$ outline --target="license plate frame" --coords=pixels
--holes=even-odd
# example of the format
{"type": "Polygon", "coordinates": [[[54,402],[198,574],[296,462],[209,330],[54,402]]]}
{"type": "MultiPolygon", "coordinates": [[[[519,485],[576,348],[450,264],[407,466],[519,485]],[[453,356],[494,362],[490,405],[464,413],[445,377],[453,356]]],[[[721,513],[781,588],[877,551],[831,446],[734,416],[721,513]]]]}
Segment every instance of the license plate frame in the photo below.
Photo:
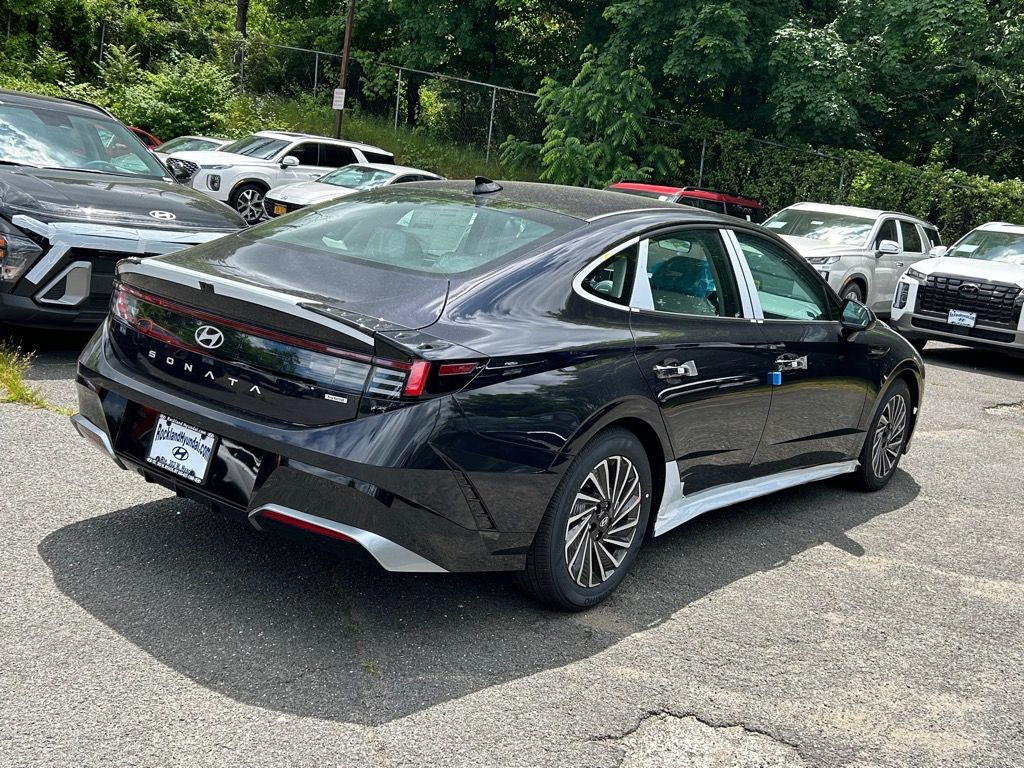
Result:
{"type": "Polygon", "coordinates": [[[146,462],[161,469],[200,486],[205,485],[216,449],[218,438],[214,433],[206,431],[164,414],[159,414],[154,424],[153,435],[146,457],[146,462]]]}
{"type": "Polygon", "coordinates": [[[947,324],[952,326],[970,328],[975,328],[978,313],[955,309],[949,309],[947,317],[947,324]]]}

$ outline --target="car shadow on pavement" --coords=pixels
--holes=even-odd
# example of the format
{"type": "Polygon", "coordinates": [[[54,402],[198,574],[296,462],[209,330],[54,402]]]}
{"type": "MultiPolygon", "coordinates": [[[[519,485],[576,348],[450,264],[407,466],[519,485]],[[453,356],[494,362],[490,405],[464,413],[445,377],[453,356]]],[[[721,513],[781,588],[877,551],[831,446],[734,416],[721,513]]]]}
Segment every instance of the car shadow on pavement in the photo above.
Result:
{"type": "Polygon", "coordinates": [[[1007,353],[998,351],[946,345],[938,346],[931,344],[921,354],[927,366],[937,366],[969,372],[978,373],[999,378],[1016,381],[1024,380],[1024,357],[1011,355],[1007,353]]]}
{"type": "Polygon", "coordinates": [[[381,724],[482,689],[584,659],[668,619],[688,605],[746,576],[781,567],[805,550],[827,542],[859,557],[864,551],[848,534],[852,528],[908,504],[920,491],[916,482],[900,469],[886,490],[860,495],[828,482],[788,491],[709,514],[646,544],[634,570],[608,602],[582,615],[549,611],[521,595],[506,574],[414,575],[386,573],[359,550],[341,556],[257,532],[183,500],[167,498],[69,525],[47,536],[38,547],[61,592],[153,658],[202,685],[242,703],[296,715],[367,724],[381,724]]]}

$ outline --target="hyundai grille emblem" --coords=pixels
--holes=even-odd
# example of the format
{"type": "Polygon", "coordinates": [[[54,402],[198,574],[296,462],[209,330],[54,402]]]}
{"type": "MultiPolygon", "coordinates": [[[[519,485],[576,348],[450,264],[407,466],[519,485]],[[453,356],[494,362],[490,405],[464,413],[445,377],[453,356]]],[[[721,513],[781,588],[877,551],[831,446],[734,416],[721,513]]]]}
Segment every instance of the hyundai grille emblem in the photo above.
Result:
{"type": "Polygon", "coordinates": [[[185,461],[188,459],[189,455],[188,451],[184,447],[178,446],[173,449],[172,454],[174,458],[180,461],[185,461]]]}
{"type": "Polygon", "coordinates": [[[972,283],[964,283],[959,288],[960,292],[973,294],[978,292],[980,287],[978,284],[972,283]]]}
{"type": "Polygon", "coordinates": [[[171,212],[167,211],[159,210],[153,210],[149,212],[149,216],[156,219],[165,221],[176,220],[176,215],[171,212]]]}
{"type": "Polygon", "coordinates": [[[201,346],[207,349],[215,349],[220,347],[224,342],[224,335],[222,331],[213,326],[205,325],[200,327],[195,331],[194,336],[197,343],[201,346]]]}

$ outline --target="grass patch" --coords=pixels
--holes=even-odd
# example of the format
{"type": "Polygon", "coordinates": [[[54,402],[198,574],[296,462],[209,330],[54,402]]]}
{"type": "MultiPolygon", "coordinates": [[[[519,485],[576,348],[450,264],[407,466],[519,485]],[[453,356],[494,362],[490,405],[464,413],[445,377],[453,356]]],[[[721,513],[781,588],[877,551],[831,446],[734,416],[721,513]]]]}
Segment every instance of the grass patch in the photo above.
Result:
{"type": "Polygon", "coordinates": [[[51,405],[42,395],[38,389],[25,381],[25,375],[33,359],[34,354],[24,352],[18,347],[0,343],[0,397],[0,402],[18,403],[67,415],[71,415],[73,411],[51,405]]]}
{"type": "Polygon", "coordinates": [[[380,676],[380,671],[378,666],[374,662],[370,661],[362,661],[361,664],[362,669],[367,673],[373,676],[380,676]]]}

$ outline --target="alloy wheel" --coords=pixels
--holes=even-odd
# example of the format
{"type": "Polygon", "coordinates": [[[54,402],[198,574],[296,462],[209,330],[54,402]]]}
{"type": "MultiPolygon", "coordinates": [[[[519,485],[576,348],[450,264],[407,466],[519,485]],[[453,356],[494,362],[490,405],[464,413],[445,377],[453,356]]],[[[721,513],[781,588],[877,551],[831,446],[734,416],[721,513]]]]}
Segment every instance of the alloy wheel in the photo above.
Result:
{"type": "Polygon", "coordinates": [[[246,222],[251,224],[257,222],[262,216],[264,211],[263,206],[263,195],[257,190],[253,188],[243,190],[238,196],[236,203],[236,209],[246,222]]]}
{"type": "Polygon", "coordinates": [[[874,473],[879,478],[884,478],[890,473],[898,460],[906,431],[907,419],[907,403],[902,393],[896,393],[886,404],[877,422],[873,439],[871,460],[874,473]]]}
{"type": "Polygon", "coordinates": [[[579,586],[590,588],[600,585],[612,576],[622,563],[630,549],[637,534],[643,491],[638,470],[628,458],[618,455],[605,458],[590,471],[576,494],[565,529],[565,564],[571,577],[579,586]]]}

